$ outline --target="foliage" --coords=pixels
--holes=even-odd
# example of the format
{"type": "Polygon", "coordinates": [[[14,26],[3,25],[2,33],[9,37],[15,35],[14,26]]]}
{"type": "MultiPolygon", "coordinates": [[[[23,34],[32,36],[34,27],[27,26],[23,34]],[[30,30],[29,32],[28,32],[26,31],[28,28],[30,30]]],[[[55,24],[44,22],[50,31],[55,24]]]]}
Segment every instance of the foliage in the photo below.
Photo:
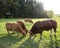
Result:
{"type": "Polygon", "coordinates": [[[3,17],[8,18],[19,18],[17,17],[26,18],[28,17],[31,18],[33,17],[34,18],[44,17],[48,17],[46,13],[44,13],[44,7],[42,2],[38,2],[35,0],[1,0],[0,3],[0,18],[5,18],[3,17]]]}
{"type": "Polygon", "coordinates": [[[48,10],[50,11],[47,11],[47,14],[49,18],[50,18],[54,17],[54,12],[52,10],[48,10]]]}

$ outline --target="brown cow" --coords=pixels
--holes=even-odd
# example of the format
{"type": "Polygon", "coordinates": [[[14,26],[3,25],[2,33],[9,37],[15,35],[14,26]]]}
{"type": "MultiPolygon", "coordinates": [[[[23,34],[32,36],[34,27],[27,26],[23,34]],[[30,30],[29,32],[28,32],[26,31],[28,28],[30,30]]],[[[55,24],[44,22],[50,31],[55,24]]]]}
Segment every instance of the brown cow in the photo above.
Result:
{"type": "Polygon", "coordinates": [[[25,22],[33,23],[33,21],[29,18],[25,18],[25,22]]]}
{"type": "Polygon", "coordinates": [[[27,30],[24,23],[21,21],[17,21],[18,24],[19,22],[19,26],[20,24],[23,29],[23,31],[24,29],[27,35],[27,30]]]}
{"type": "MultiPolygon", "coordinates": [[[[9,31],[14,31],[12,32],[16,31],[18,33],[22,33],[22,35],[25,35],[26,33],[18,23],[6,23],[5,26],[6,24],[6,28],[9,35],[9,31]]],[[[17,35],[18,37],[18,34],[17,35]]]]}
{"type": "MultiPolygon", "coordinates": [[[[41,35],[40,40],[42,37],[42,33],[44,30],[49,31],[50,30],[51,32],[53,28],[55,34],[54,35],[56,38],[56,32],[57,26],[57,22],[53,20],[46,20],[44,21],[39,21],[34,24],[30,31],[30,36],[32,36],[38,33],[41,35]]],[[[50,35],[51,35],[51,34],[50,33],[50,35]]]]}

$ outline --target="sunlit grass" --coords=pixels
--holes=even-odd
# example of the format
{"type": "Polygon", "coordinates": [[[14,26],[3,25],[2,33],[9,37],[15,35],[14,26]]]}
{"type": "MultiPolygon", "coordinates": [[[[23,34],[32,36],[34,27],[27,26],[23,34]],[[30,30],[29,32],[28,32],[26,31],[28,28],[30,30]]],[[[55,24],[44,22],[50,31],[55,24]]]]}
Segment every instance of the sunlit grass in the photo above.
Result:
{"type": "MultiPolygon", "coordinates": [[[[50,38],[50,32],[48,31],[44,31],[43,34],[43,38],[44,39],[40,40],[40,35],[38,33],[34,39],[34,37],[30,38],[29,39],[29,34],[25,35],[27,36],[23,36],[20,34],[18,38],[17,35],[18,34],[10,34],[10,35],[9,37],[5,27],[5,23],[8,22],[15,22],[19,19],[0,19],[0,48],[60,48],[60,17],[56,17],[56,20],[58,24],[57,33],[57,40],[55,42],[54,33],[53,31],[52,36],[52,41],[50,38]]],[[[25,23],[24,20],[25,19],[21,19],[19,20],[23,21],[28,30],[30,30],[33,25],[34,24],[29,23],[25,23]]],[[[34,22],[41,20],[39,21],[44,20],[46,19],[44,19],[38,18],[40,19],[32,19],[34,23],[36,23],[34,22]]]]}

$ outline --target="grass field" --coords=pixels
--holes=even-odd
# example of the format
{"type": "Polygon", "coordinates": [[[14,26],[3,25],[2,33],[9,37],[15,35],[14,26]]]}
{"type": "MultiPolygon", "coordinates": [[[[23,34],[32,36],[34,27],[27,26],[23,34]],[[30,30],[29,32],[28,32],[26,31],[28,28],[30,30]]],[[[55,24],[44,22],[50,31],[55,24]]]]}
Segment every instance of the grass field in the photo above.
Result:
{"type": "MultiPolygon", "coordinates": [[[[43,38],[44,39],[40,40],[40,35],[38,33],[35,39],[33,36],[32,38],[29,38],[29,34],[25,35],[27,36],[23,36],[20,34],[18,38],[17,35],[18,34],[10,34],[10,35],[9,37],[5,27],[5,23],[8,22],[16,22],[18,20],[16,19],[0,19],[0,48],[60,48],[60,17],[56,17],[56,20],[58,24],[57,27],[58,25],[57,30],[57,35],[56,33],[57,37],[57,40],[55,40],[54,36],[54,32],[52,32],[52,38],[50,38],[50,32],[48,31],[44,31],[43,34],[43,38]]],[[[28,30],[29,29],[30,30],[33,25],[34,24],[29,23],[25,23],[25,24],[28,30]]],[[[41,20],[45,20],[43,19],[39,18],[41,19],[32,19],[34,22],[35,24],[35,22],[41,20]]],[[[20,19],[23,21],[24,23],[24,19],[20,19]]]]}

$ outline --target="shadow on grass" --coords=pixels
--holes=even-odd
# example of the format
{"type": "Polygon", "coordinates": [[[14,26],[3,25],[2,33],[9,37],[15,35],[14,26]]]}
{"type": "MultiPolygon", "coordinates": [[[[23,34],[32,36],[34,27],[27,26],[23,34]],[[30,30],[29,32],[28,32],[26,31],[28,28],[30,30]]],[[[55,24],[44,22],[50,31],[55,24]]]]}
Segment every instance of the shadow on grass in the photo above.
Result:
{"type": "Polygon", "coordinates": [[[26,37],[24,36],[15,37],[17,36],[10,36],[6,35],[1,37],[0,38],[0,48],[11,48],[11,46],[17,43],[18,42],[19,42],[24,38],[26,37]]]}
{"type": "Polygon", "coordinates": [[[29,38],[26,40],[22,44],[20,44],[20,46],[18,46],[18,48],[60,48],[60,40],[58,40],[55,38],[55,40],[52,39],[52,37],[50,37],[50,40],[48,41],[46,40],[46,41],[42,39],[42,40],[37,40],[37,42],[34,40],[35,38],[31,39],[31,38],[29,38]],[[49,42],[49,41],[51,41],[49,42]]]}
{"type": "Polygon", "coordinates": [[[54,41],[51,36],[50,38],[50,43],[49,48],[60,48],[60,44],[59,46],[60,42],[59,44],[60,40],[59,39],[58,41],[56,36],[54,41]]]}
{"type": "Polygon", "coordinates": [[[13,47],[10,47],[13,46],[15,44],[17,44],[17,47],[14,47],[15,48],[60,48],[60,40],[58,40],[56,39],[57,37],[55,39],[54,41],[52,37],[51,36],[49,41],[46,40],[46,42],[44,39],[40,40],[41,39],[37,40],[39,39],[35,40],[35,38],[29,38],[29,37],[20,44],[20,43],[18,45],[17,42],[20,42],[26,37],[24,36],[19,36],[18,38],[15,36],[10,36],[6,35],[1,37],[0,38],[0,48],[13,48],[13,47]]]}
{"type": "Polygon", "coordinates": [[[23,42],[18,48],[39,48],[39,46],[40,40],[37,41],[39,42],[34,41],[34,37],[33,39],[29,38],[23,42]]]}

